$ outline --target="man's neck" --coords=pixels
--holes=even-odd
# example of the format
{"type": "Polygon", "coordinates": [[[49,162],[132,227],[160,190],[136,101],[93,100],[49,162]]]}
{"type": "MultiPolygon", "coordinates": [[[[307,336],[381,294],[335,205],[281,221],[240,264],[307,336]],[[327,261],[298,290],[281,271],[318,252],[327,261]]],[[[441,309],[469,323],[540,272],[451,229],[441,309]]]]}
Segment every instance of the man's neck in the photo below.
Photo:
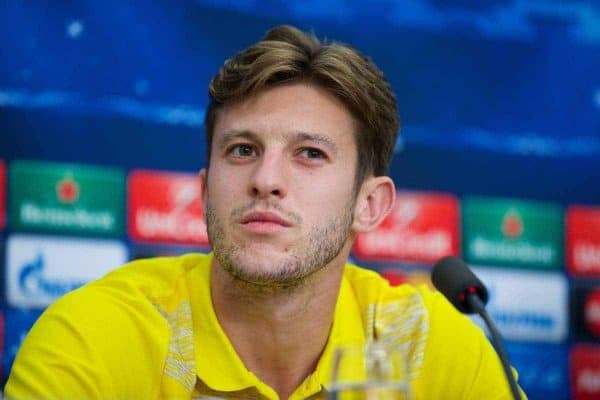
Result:
{"type": "Polygon", "coordinates": [[[328,339],[343,272],[343,262],[335,262],[314,273],[299,286],[291,288],[268,289],[253,287],[239,281],[221,268],[214,258],[211,276],[212,299],[218,320],[244,365],[258,377],[273,388],[283,400],[291,394],[315,368],[328,339]]]}

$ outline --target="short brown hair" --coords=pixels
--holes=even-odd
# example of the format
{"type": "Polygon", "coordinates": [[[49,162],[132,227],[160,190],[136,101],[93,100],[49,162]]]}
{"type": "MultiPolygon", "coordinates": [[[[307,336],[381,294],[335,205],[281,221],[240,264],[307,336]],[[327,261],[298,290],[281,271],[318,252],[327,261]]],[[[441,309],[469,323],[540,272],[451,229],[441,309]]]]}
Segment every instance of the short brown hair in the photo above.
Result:
{"type": "Polygon", "coordinates": [[[346,105],[358,124],[358,128],[354,134],[358,152],[358,162],[355,180],[359,183],[369,174],[386,175],[392,157],[399,126],[399,121],[395,96],[383,73],[368,58],[352,47],[337,43],[321,43],[315,36],[288,25],[283,25],[269,30],[263,39],[225,62],[210,84],[209,89],[210,102],[205,117],[205,126],[207,137],[207,159],[209,163],[215,123],[218,111],[222,107],[247,98],[258,91],[271,86],[299,81],[311,82],[333,94],[346,105]]]}

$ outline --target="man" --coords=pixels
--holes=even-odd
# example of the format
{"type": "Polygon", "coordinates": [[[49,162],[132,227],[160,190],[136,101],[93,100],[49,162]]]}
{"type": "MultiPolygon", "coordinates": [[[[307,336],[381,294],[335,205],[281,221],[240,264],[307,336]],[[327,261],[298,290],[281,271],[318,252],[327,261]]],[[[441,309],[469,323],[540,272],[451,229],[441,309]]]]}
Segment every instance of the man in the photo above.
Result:
{"type": "Polygon", "coordinates": [[[375,273],[346,264],[355,235],[375,228],[391,210],[396,188],[386,173],[393,151],[398,125],[395,97],[382,73],[369,60],[350,47],[337,44],[322,45],[316,38],[287,25],[270,30],[262,40],[225,63],[210,85],[210,104],[206,118],[209,166],[199,174],[212,254],[136,261],[57,301],[33,328],[15,362],[6,392],[8,398],[188,399],[202,397],[286,399],[324,398],[336,347],[379,339],[401,352],[407,362],[413,393],[416,399],[500,399],[511,398],[498,359],[482,332],[456,311],[438,294],[407,286],[392,288],[375,273]]]}

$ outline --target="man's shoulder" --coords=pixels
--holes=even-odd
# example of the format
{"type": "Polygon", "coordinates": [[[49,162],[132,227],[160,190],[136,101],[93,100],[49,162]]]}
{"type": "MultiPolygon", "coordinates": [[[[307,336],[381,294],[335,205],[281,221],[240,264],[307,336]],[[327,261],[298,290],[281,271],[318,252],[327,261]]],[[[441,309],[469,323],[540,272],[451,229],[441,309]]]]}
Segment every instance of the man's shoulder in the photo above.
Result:
{"type": "Polygon", "coordinates": [[[417,286],[410,284],[391,285],[388,280],[381,276],[378,272],[348,263],[345,266],[344,277],[350,284],[359,301],[365,301],[369,303],[382,303],[411,298],[418,298],[425,308],[430,308],[433,304],[437,294],[430,289],[427,285],[421,285],[417,286]]]}
{"type": "Polygon", "coordinates": [[[346,264],[345,268],[344,277],[351,285],[356,299],[362,304],[375,304],[379,306],[402,303],[421,310],[428,315],[428,319],[443,321],[454,320],[458,319],[466,325],[471,326],[472,324],[468,318],[456,310],[441,293],[424,283],[419,285],[405,283],[398,285],[392,285],[376,271],[371,270],[351,264],[346,264]]]}
{"type": "Polygon", "coordinates": [[[178,333],[188,330],[191,320],[188,314],[177,313],[182,304],[189,304],[189,287],[203,280],[202,267],[210,264],[210,256],[191,254],[178,257],[169,257],[137,260],[120,267],[102,278],[67,294],[52,304],[37,321],[25,340],[18,355],[7,388],[13,398],[157,398],[160,381],[167,362],[179,363],[179,358],[173,359],[170,352],[171,337],[176,336],[179,345],[185,341],[178,333]],[[47,385],[38,385],[39,377],[46,377],[47,385]],[[118,387],[114,382],[126,382],[118,387]]]}
{"type": "Polygon", "coordinates": [[[142,328],[164,326],[168,323],[166,316],[183,303],[189,302],[189,287],[193,285],[198,286],[199,282],[208,272],[204,274],[200,270],[209,266],[210,256],[199,254],[188,254],[177,257],[164,257],[135,260],[116,269],[103,277],[65,295],[52,304],[44,313],[40,319],[45,329],[57,321],[61,324],[68,323],[90,336],[90,332],[101,332],[108,335],[126,331],[133,332],[142,328]],[[190,275],[198,269],[198,274],[190,275]]]}
{"type": "Polygon", "coordinates": [[[181,280],[187,279],[192,271],[196,269],[205,271],[209,268],[211,256],[209,255],[197,253],[191,253],[175,257],[159,257],[140,259],[132,261],[112,271],[103,277],[87,285],[87,287],[95,288],[110,287],[122,287],[140,291],[154,297],[161,297],[176,289],[181,280]]]}
{"type": "Polygon", "coordinates": [[[122,309],[122,305],[127,305],[127,309],[148,313],[151,309],[158,310],[168,310],[189,298],[188,288],[202,285],[198,280],[207,280],[211,256],[191,253],[176,257],[159,257],[135,260],[117,268],[103,277],[67,294],[50,306],[48,311],[52,313],[58,310],[69,309],[72,316],[76,309],[93,309],[97,312],[106,309],[122,309]]]}

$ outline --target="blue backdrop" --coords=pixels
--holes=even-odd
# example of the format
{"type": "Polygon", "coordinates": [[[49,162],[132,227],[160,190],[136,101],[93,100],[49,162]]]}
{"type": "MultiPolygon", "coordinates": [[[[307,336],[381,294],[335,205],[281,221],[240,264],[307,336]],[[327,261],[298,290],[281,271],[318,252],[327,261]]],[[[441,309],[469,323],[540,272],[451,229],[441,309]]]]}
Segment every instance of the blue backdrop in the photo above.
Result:
{"type": "MultiPolygon", "coordinates": [[[[274,25],[288,23],[316,32],[319,37],[350,43],[370,56],[388,76],[398,96],[402,128],[391,173],[399,188],[450,192],[459,195],[486,195],[558,202],[600,205],[600,3],[550,0],[402,0],[265,1],[251,0],[229,1],[195,0],[142,2],[115,0],[72,2],[5,0],[0,3],[0,160],[28,159],[119,166],[126,170],[145,168],[195,172],[205,164],[203,122],[208,82],[225,59],[255,41],[274,25]]],[[[567,396],[566,347],[539,350],[514,344],[515,354],[523,363],[532,362],[532,354],[545,354],[549,361],[536,364],[538,370],[560,358],[565,368],[558,368],[554,396],[567,396]]],[[[12,311],[6,316],[8,335],[12,337],[10,322],[34,319],[38,314],[12,311]]],[[[548,388],[540,386],[538,398],[546,398],[548,388]]],[[[524,377],[533,381],[533,371],[524,377]]]]}

